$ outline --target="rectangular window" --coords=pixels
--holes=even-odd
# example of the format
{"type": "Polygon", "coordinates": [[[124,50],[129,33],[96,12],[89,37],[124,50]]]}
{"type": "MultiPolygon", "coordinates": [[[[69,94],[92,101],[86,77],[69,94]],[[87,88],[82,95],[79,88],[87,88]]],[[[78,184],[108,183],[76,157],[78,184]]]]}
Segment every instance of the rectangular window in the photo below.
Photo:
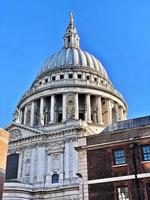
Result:
{"type": "Polygon", "coordinates": [[[142,153],[143,161],[150,161],[150,145],[146,145],[142,146],[142,153]]]}
{"type": "Polygon", "coordinates": [[[81,74],[78,74],[78,79],[81,79],[81,74]]]}
{"type": "Polygon", "coordinates": [[[52,81],[55,81],[55,76],[52,76],[52,81]]]}
{"type": "Polygon", "coordinates": [[[60,76],[60,79],[64,79],[64,75],[62,73],[60,76]]]}
{"type": "Polygon", "coordinates": [[[48,78],[46,78],[45,81],[46,84],[48,82],[48,78]]]}
{"type": "Polygon", "coordinates": [[[124,150],[122,149],[115,149],[117,150],[113,150],[114,162],[115,165],[120,165],[125,163],[125,159],[124,150]]]}
{"type": "Polygon", "coordinates": [[[97,82],[97,78],[95,76],[94,81],[97,82]]]}
{"type": "Polygon", "coordinates": [[[117,199],[120,200],[129,200],[129,194],[128,187],[118,187],[117,190],[117,199]]]}
{"type": "Polygon", "coordinates": [[[73,78],[73,74],[69,74],[69,79],[72,79],[73,78]]]}
{"type": "Polygon", "coordinates": [[[91,78],[88,76],[86,76],[86,79],[89,80],[91,78]]]}
{"type": "Polygon", "coordinates": [[[6,180],[15,179],[17,178],[18,170],[19,155],[20,154],[10,154],[12,155],[8,155],[7,158],[6,174],[5,180],[6,178],[6,180]]]}

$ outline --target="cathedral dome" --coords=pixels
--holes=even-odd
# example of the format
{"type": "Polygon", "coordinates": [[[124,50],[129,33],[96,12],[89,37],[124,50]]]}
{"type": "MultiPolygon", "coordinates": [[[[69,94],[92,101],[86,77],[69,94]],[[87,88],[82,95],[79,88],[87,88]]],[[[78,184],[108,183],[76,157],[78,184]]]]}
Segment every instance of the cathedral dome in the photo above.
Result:
{"type": "Polygon", "coordinates": [[[97,71],[101,74],[101,76],[105,78],[105,79],[109,79],[108,78],[107,74],[104,68],[98,59],[97,59],[92,55],[84,51],[79,48],[71,47],[64,48],[66,47],[64,47],[58,52],[49,57],[42,66],[42,68],[39,73],[38,75],[39,75],[53,69],[67,67],[87,67],[97,71]]]}
{"type": "Polygon", "coordinates": [[[18,104],[14,120],[28,126],[35,127],[39,126],[39,127],[43,126],[50,127],[52,124],[64,122],[71,120],[82,120],[88,123],[98,124],[100,128],[108,125],[113,121],[122,120],[126,118],[127,107],[126,103],[120,93],[115,89],[108,76],[103,66],[98,59],[80,48],[79,41],[80,39],[73,21],[73,17],[70,13],[70,20],[64,36],[64,45],[62,49],[51,56],[45,61],[30,88],[21,98],[18,104]]]}
{"type": "Polygon", "coordinates": [[[48,58],[44,63],[41,68],[38,74],[38,78],[41,75],[46,73],[52,70],[66,68],[85,68],[96,71],[98,73],[105,79],[108,79],[108,76],[104,68],[100,62],[99,60],[89,53],[81,49],[79,45],[79,37],[75,26],[73,20],[72,14],[70,14],[70,22],[68,28],[67,26],[66,32],[64,36],[64,46],[61,50],[49,57],[48,58]]]}

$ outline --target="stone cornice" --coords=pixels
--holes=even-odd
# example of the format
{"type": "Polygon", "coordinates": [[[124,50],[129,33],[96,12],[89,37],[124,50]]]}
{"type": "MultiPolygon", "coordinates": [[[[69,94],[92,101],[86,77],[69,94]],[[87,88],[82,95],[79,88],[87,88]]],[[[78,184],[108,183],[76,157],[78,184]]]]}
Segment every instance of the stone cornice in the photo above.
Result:
{"type": "MultiPolygon", "coordinates": [[[[127,110],[127,105],[125,101],[122,96],[120,96],[118,92],[116,90],[112,90],[108,89],[105,87],[100,86],[96,85],[78,84],[79,83],[74,84],[70,83],[72,84],[65,84],[67,83],[63,84],[64,83],[56,85],[52,85],[45,87],[44,87],[31,91],[22,97],[17,106],[19,107],[23,101],[24,101],[31,96],[40,92],[42,92],[48,90],[55,90],[57,88],[68,88],[70,87],[75,88],[73,87],[78,88],[76,87],[83,88],[93,89],[95,90],[104,92],[114,96],[120,100],[122,101],[126,108],[127,110]]],[[[78,81],[74,80],[76,81],[74,82],[80,82],[78,81]]]]}
{"type": "Polygon", "coordinates": [[[37,146],[47,146],[47,143],[48,145],[51,140],[51,142],[55,140],[55,141],[64,139],[64,141],[68,139],[70,139],[75,140],[77,137],[76,133],[74,133],[72,132],[78,129],[72,128],[74,129],[64,130],[60,130],[59,132],[49,133],[45,133],[37,135],[30,136],[25,138],[17,139],[9,142],[9,149],[10,151],[14,149],[19,150],[28,146],[32,147],[30,148],[37,146]]]}
{"type": "Polygon", "coordinates": [[[13,128],[12,127],[22,128],[21,129],[29,131],[34,133],[41,134],[44,132],[39,130],[38,130],[34,128],[26,126],[25,125],[13,122],[14,123],[12,123],[5,128],[8,132],[9,131],[13,128]]]}
{"type": "Polygon", "coordinates": [[[90,67],[77,66],[71,65],[73,66],[64,66],[57,68],[50,69],[45,72],[41,73],[40,75],[36,77],[36,81],[38,78],[38,80],[46,75],[51,73],[62,72],[62,69],[64,73],[65,71],[68,72],[71,70],[73,72],[82,72],[93,73],[93,74],[101,76],[103,79],[111,83],[111,82],[110,80],[105,78],[100,71],[99,71],[95,69],[90,68],[90,67]]]}

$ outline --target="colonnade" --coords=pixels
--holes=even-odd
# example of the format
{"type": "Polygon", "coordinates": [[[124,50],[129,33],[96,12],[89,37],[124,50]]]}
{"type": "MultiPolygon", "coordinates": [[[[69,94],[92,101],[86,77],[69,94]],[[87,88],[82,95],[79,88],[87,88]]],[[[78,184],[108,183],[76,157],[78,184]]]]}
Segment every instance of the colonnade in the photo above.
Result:
{"type": "MultiPolygon", "coordinates": [[[[89,123],[94,123],[107,125],[115,121],[124,120],[125,118],[125,112],[122,106],[121,106],[117,103],[114,102],[110,99],[104,98],[98,95],[85,94],[73,93],[73,97],[74,101],[72,102],[73,110],[73,119],[77,120],[82,119],[89,123]],[[81,104],[82,102],[82,116],[84,116],[85,117],[81,117],[80,113],[81,104]],[[83,95],[83,99],[79,99],[79,95],[83,95]],[[94,100],[91,99],[93,98],[94,100]]],[[[40,99],[33,101],[29,104],[25,105],[23,109],[20,110],[20,122],[24,124],[24,125],[28,125],[32,127],[35,126],[40,125],[44,126],[52,123],[63,122],[70,119],[68,117],[68,112],[67,97],[68,99],[67,93],[62,93],[64,94],[60,94],[60,100],[58,103],[57,96],[58,95],[52,95],[48,97],[42,97],[40,99]],[[58,115],[57,110],[58,105],[61,108],[60,115],[58,120],[58,116],[56,118],[56,114],[58,115]],[[37,116],[38,114],[38,123],[36,122],[35,117],[35,112],[37,116]],[[47,123],[45,120],[45,116],[47,116],[47,123]],[[46,108],[49,111],[45,112],[46,108]],[[45,98],[49,98],[48,99],[47,102],[45,98]]]]}

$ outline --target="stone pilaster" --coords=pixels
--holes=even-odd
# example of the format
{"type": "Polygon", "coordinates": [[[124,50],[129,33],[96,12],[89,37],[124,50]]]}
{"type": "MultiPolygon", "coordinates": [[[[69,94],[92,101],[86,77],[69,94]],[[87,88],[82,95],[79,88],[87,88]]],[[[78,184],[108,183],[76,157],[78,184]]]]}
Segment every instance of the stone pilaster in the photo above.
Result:
{"type": "Polygon", "coordinates": [[[18,170],[18,174],[17,175],[18,179],[21,179],[21,175],[22,167],[22,158],[23,160],[22,156],[22,152],[19,153],[19,157],[18,170]]]}
{"type": "Polygon", "coordinates": [[[65,179],[68,179],[69,177],[69,140],[66,140],[65,147],[65,179]]]}
{"type": "Polygon", "coordinates": [[[31,170],[30,177],[30,183],[33,183],[34,181],[34,170],[35,166],[34,168],[35,160],[35,149],[32,149],[31,154],[31,167],[30,172],[31,170]]]}
{"type": "Polygon", "coordinates": [[[43,147],[38,147],[37,152],[38,150],[38,154],[37,157],[38,155],[37,164],[37,173],[38,171],[37,176],[37,181],[38,183],[42,183],[44,181],[45,169],[45,148],[43,147]]]}

